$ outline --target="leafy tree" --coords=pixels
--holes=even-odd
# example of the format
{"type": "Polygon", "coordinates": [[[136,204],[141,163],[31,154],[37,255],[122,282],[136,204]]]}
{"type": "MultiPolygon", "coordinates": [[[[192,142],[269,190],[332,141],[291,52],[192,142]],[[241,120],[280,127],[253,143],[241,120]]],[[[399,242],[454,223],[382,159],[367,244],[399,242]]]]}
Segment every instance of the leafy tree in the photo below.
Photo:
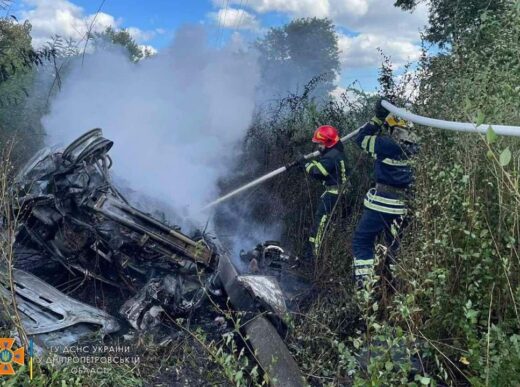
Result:
{"type": "Polygon", "coordinates": [[[42,135],[42,130],[40,122],[42,111],[40,104],[29,104],[28,101],[35,76],[35,66],[43,65],[46,60],[55,56],[54,48],[33,49],[30,36],[31,26],[29,22],[19,23],[13,18],[1,18],[0,24],[0,147],[4,145],[7,141],[14,138],[17,143],[16,154],[22,158],[41,145],[42,135]]]}
{"type": "MultiPolygon", "coordinates": [[[[30,24],[17,24],[11,19],[0,19],[0,108],[7,108],[20,102],[27,94],[27,75],[30,71],[30,67],[25,64],[23,53],[31,52],[31,39],[29,34],[30,28],[30,24]]],[[[2,115],[5,121],[5,115],[10,112],[6,111],[2,115]]]]}
{"type": "Polygon", "coordinates": [[[5,82],[17,72],[23,69],[26,70],[23,53],[28,53],[32,49],[31,44],[31,39],[29,33],[31,28],[29,23],[19,24],[15,23],[12,19],[0,19],[0,82],[5,82]]]}
{"type": "Polygon", "coordinates": [[[131,60],[135,62],[152,55],[149,50],[142,50],[141,48],[135,41],[130,34],[127,29],[116,30],[111,27],[107,27],[107,28],[104,32],[96,34],[95,37],[98,41],[97,43],[109,42],[109,43],[122,46],[126,49],[131,60]]]}
{"type": "Polygon", "coordinates": [[[29,73],[34,65],[41,65],[45,59],[49,59],[54,55],[54,51],[50,48],[46,48],[39,50],[34,50],[31,45],[31,39],[30,35],[31,27],[30,23],[26,21],[22,24],[16,23],[14,18],[2,18],[0,21],[0,84],[6,82],[18,73],[29,73]]]}
{"type": "Polygon", "coordinates": [[[293,93],[302,91],[305,85],[315,77],[319,76],[322,80],[319,87],[314,91],[313,96],[326,96],[333,88],[333,83],[339,71],[339,53],[337,39],[332,22],[328,19],[306,18],[294,20],[282,27],[273,28],[262,38],[258,40],[255,45],[259,51],[262,76],[262,86],[260,91],[264,97],[270,97],[274,94],[286,96],[288,92],[293,93]]]}
{"type": "MultiPolygon", "coordinates": [[[[466,0],[462,1],[444,0],[429,0],[429,25],[426,31],[426,40],[438,44],[442,47],[456,43],[465,35],[472,34],[479,29],[482,21],[480,16],[485,12],[489,12],[495,14],[505,11],[506,7],[511,4],[511,0],[466,0]]],[[[417,5],[426,0],[396,0],[394,5],[405,10],[413,10],[417,5]]]]}

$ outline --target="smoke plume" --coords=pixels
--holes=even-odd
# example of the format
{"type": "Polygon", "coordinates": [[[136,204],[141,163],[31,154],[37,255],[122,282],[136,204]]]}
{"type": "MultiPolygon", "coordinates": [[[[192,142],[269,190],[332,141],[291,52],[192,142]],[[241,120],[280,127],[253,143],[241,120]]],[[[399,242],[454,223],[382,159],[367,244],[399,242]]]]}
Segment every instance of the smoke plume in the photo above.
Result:
{"type": "Polygon", "coordinates": [[[62,88],[52,102],[50,112],[43,120],[50,144],[67,143],[91,128],[102,127],[105,136],[116,143],[110,153],[114,161],[114,173],[127,181],[133,190],[158,198],[169,204],[179,213],[183,213],[200,222],[204,222],[207,215],[198,211],[202,206],[218,196],[217,181],[225,175],[240,153],[240,143],[251,121],[255,104],[255,91],[260,78],[255,54],[239,49],[232,44],[220,50],[208,47],[206,32],[201,27],[185,27],[178,32],[171,46],[157,55],[134,64],[121,48],[99,50],[73,62],[69,71],[64,77],[62,88]]]}

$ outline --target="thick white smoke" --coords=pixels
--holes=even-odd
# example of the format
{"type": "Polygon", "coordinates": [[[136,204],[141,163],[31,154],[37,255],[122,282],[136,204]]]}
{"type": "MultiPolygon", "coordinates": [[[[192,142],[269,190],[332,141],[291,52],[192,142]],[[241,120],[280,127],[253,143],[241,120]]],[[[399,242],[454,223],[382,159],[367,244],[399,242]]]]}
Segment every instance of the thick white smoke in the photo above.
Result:
{"type": "Polygon", "coordinates": [[[216,184],[219,178],[225,175],[240,152],[240,143],[251,121],[255,103],[255,90],[259,81],[259,74],[255,54],[241,51],[231,45],[219,50],[208,47],[206,32],[200,27],[187,27],[180,30],[170,48],[153,57],[136,64],[131,62],[122,50],[99,50],[74,63],[69,73],[65,75],[61,90],[52,102],[50,112],[43,120],[50,144],[66,144],[84,132],[95,127],[102,127],[104,136],[116,142],[110,153],[114,161],[114,173],[128,181],[132,189],[159,198],[181,212],[188,210],[189,216],[203,222],[206,215],[199,213],[198,209],[218,195],[216,184]]]}

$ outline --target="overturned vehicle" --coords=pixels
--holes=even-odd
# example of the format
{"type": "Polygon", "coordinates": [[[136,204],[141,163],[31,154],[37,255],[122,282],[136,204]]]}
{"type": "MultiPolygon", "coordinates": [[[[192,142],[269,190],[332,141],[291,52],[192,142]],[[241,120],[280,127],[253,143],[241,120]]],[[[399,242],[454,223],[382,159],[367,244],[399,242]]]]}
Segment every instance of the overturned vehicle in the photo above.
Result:
{"type": "Polygon", "coordinates": [[[250,261],[252,269],[239,274],[229,255],[216,239],[200,232],[189,235],[133,206],[113,184],[109,171],[112,161],[108,153],[114,143],[104,137],[100,128],[86,133],[62,150],[45,149],[36,154],[19,173],[12,188],[14,215],[17,221],[14,249],[13,289],[4,276],[0,277],[0,292],[8,299],[12,291],[27,335],[41,348],[70,345],[85,337],[112,334],[126,330],[145,331],[166,323],[176,317],[196,314],[207,305],[207,298],[219,299],[237,311],[248,313],[252,316],[242,328],[261,366],[278,385],[300,385],[302,380],[299,370],[282,340],[285,330],[284,317],[287,312],[286,298],[278,280],[284,267],[291,264],[292,257],[275,243],[259,244],[250,255],[246,254],[241,259],[250,261]]]}

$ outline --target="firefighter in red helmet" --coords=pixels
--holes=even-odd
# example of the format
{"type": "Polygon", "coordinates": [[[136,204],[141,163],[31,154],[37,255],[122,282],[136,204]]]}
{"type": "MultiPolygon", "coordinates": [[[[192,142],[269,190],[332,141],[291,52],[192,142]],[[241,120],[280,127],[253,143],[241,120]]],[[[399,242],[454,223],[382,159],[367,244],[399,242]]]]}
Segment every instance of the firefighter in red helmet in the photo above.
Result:
{"type": "Polygon", "coordinates": [[[325,189],[319,200],[316,211],[314,224],[311,230],[309,241],[308,250],[306,253],[307,257],[318,257],[323,240],[325,229],[329,221],[332,211],[338,200],[342,187],[347,181],[347,175],[346,158],[344,152],[344,148],[337,129],[333,126],[325,125],[317,128],[312,138],[312,142],[317,143],[320,151],[320,157],[305,164],[305,171],[312,177],[321,181],[325,189]]]}

